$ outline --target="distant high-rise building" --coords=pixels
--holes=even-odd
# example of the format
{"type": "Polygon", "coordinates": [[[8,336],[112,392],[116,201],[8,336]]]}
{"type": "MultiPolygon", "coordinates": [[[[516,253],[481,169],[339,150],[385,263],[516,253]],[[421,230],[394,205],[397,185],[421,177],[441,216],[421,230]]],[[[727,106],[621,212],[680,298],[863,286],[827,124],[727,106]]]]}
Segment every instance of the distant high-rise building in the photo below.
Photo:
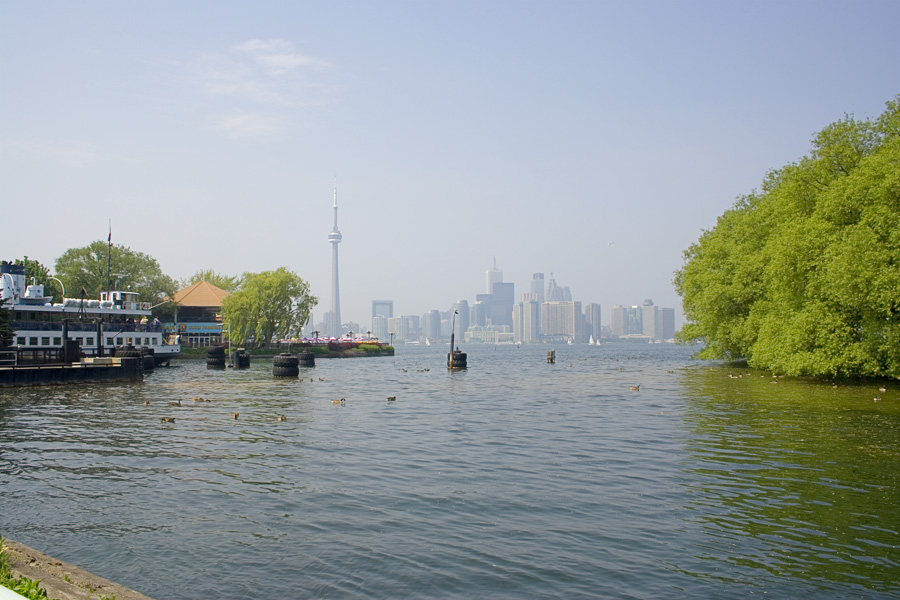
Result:
{"type": "Polygon", "coordinates": [[[454,333],[456,344],[464,341],[465,332],[468,328],[470,323],[470,312],[469,305],[467,300],[461,300],[453,305],[453,310],[458,311],[456,315],[455,322],[456,324],[454,333]]]}
{"type": "Polygon", "coordinates": [[[557,284],[551,272],[547,287],[546,302],[566,302],[572,300],[572,296],[568,287],[559,287],[557,284]]]}
{"type": "Polygon", "coordinates": [[[626,323],[625,308],[620,305],[614,305],[611,310],[611,318],[610,329],[611,335],[618,337],[626,335],[626,323]]]}
{"type": "Polygon", "coordinates": [[[675,332],[675,310],[672,308],[659,308],[659,332],[658,339],[665,340],[673,339],[675,332]]]}
{"type": "Polygon", "coordinates": [[[389,318],[393,318],[393,300],[372,300],[372,317],[380,315],[389,318]]]}
{"type": "Polygon", "coordinates": [[[583,338],[583,326],[584,322],[581,301],[569,301],[567,302],[546,302],[541,305],[541,333],[543,338],[563,338],[570,339],[574,342],[580,342],[583,338]]]}
{"type": "Polygon", "coordinates": [[[584,333],[589,337],[593,337],[596,341],[600,339],[602,333],[601,318],[601,305],[597,303],[584,303],[584,310],[586,330],[584,333]]]}
{"type": "Polygon", "coordinates": [[[372,321],[371,336],[382,341],[387,341],[389,338],[389,328],[388,324],[389,318],[380,314],[372,317],[372,321]]]}
{"type": "Polygon", "coordinates": [[[502,270],[497,268],[496,257],[494,257],[494,266],[486,271],[486,288],[485,293],[492,294],[494,284],[503,281],[503,277],[502,270]]]}
{"type": "Polygon", "coordinates": [[[657,308],[651,299],[645,299],[641,308],[642,315],[641,328],[641,334],[649,337],[653,339],[657,337],[658,306],[657,308]]]}
{"type": "MultiPolygon", "coordinates": [[[[487,304],[482,300],[476,300],[471,309],[470,322],[470,326],[477,326],[484,327],[487,323],[487,304]]],[[[477,296],[491,296],[488,294],[481,294],[477,296]]]]}
{"type": "Polygon", "coordinates": [[[326,317],[326,335],[333,337],[340,337],[342,333],[340,309],[339,288],[338,251],[338,245],[342,240],[342,236],[338,228],[337,219],[338,209],[336,199],[336,182],[335,182],[333,203],[334,221],[333,228],[328,237],[329,241],[332,245],[333,249],[332,254],[332,292],[330,317],[326,317]]]}
{"type": "Polygon", "coordinates": [[[642,335],[642,308],[636,305],[625,309],[625,335],[642,335]]]}
{"type": "MultiPolygon", "coordinates": [[[[525,299],[521,302],[516,304],[513,308],[513,323],[514,341],[524,343],[535,343],[540,341],[540,303],[535,299],[525,299]]],[[[534,296],[534,294],[523,294],[523,296],[534,296]]]]}
{"type": "Polygon", "coordinates": [[[536,300],[542,304],[545,300],[545,290],[544,273],[534,273],[530,289],[532,293],[537,294],[536,300]]]}
{"type": "Polygon", "coordinates": [[[495,325],[507,325],[511,331],[513,326],[512,319],[512,310],[515,303],[514,292],[514,283],[495,282],[493,287],[489,313],[491,324],[495,325]]]}
{"type": "Polygon", "coordinates": [[[439,311],[435,309],[430,311],[423,316],[423,334],[426,339],[432,342],[439,342],[441,339],[441,316],[439,311]]]}

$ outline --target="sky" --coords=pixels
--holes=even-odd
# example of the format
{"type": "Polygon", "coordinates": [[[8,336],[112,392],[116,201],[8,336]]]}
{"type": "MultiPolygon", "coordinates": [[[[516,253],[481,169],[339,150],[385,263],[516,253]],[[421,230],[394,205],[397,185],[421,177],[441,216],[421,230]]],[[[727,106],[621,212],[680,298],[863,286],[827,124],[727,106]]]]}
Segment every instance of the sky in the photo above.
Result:
{"type": "Polygon", "coordinates": [[[570,288],[575,300],[601,303],[605,324],[613,304],[632,305],[647,299],[676,309],[676,325],[683,320],[672,280],[687,248],[741,196],[758,189],[767,172],[806,156],[814,133],[848,114],[860,119],[877,117],[900,91],[900,3],[895,0],[813,1],[398,1],[43,1],[0,1],[0,258],[34,258],[51,269],[63,251],[106,239],[155,257],[164,272],[179,281],[207,268],[231,276],[286,267],[311,283],[317,321],[330,306],[332,202],[337,185],[342,320],[370,324],[371,300],[393,299],[395,315],[418,315],[485,292],[485,271],[496,263],[520,297],[537,271],[570,288]]]}

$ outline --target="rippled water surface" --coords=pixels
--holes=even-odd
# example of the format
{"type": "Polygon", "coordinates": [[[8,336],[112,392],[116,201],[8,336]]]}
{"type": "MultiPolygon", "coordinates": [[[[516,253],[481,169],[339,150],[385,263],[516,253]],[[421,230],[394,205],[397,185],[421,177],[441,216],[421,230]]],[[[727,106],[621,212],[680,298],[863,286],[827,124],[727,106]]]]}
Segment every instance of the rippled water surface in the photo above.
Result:
{"type": "Polygon", "coordinates": [[[546,364],[547,346],[470,346],[468,371],[447,373],[445,348],[399,347],[395,358],[320,360],[297,380],[273,379],[271,360],[255,359],[248,371],[209,371],[202,360],[184,360],[148,375],[142,384],[0,389],[0,534],[160,599],[317,598],[575,598],[748,597],[900,597],[900,384],[830,385],[691,361],[689,347],[623,343],[557,348],[557,364],[546,364]]]}

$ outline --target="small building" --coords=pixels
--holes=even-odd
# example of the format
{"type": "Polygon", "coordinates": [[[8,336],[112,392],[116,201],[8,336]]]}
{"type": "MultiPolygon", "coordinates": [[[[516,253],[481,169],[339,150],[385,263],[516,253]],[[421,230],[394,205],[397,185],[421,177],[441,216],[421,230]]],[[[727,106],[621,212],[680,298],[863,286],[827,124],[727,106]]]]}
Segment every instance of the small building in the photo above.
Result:
{"type": "Polygon", "coordinates": [[[200,281],[175,293],[173,300],[176,308],[174,323],[165,324],[167,328],[172,328],[180,334],[182,345],[186,347],[199,347],[217,344],[222,341],[222,331],[221,308],[223,299],[230,293],[205,281],[200,281]]]}

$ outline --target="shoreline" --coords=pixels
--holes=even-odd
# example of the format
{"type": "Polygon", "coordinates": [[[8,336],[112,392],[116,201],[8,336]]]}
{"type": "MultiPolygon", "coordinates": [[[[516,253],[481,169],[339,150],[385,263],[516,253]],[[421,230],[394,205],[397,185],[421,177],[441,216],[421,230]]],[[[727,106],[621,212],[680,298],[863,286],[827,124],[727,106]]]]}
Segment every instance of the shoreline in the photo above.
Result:
{"type": "Polygon", "coordinates": [[[2,543],[3,551],[7,554],[11,573],[17,577],[23,576],[40,583],[40,587],[45,590],[48,598],[52,600],[97,600],[104,598],[119,600],[154,600],[136,591],[96,575],[78,567],[54,558],[18,542],[3,538],[2,543]]]}

